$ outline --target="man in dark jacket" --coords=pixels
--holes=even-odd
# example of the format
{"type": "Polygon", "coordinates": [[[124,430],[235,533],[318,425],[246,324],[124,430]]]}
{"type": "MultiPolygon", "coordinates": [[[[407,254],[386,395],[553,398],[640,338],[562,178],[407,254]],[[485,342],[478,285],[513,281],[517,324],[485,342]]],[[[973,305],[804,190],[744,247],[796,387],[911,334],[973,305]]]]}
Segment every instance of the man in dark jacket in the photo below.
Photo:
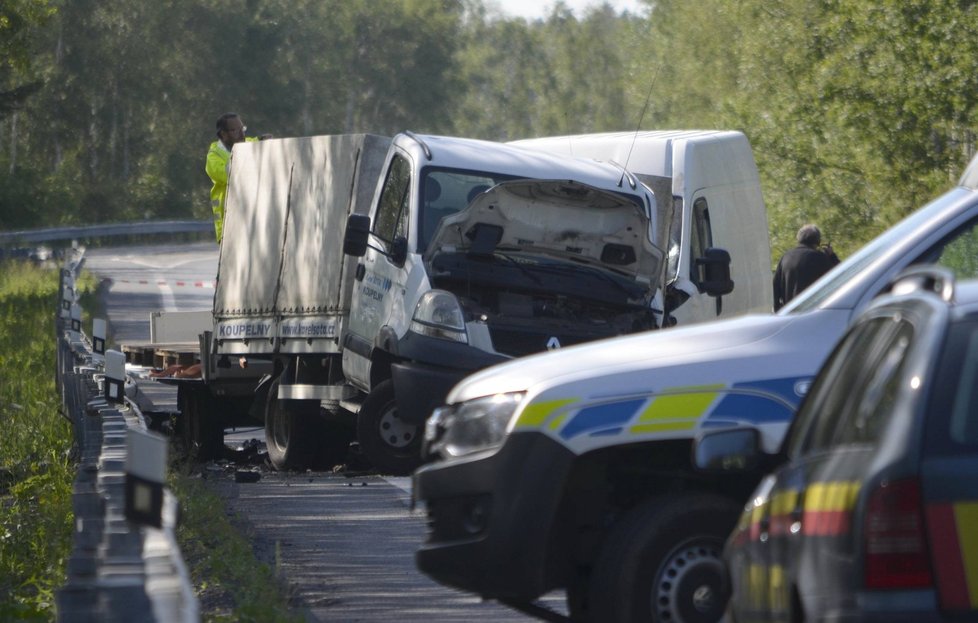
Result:
{"type": "Polygon", "coordinates": [[[773,282],[774,294],[774,309],[778,310],[833,267],[839,263],[839,259],[828,244],[824,249],[819,249],[821,238],[820,230],[814,224],[806,224],[799,229],[796,237],[798,246],[786,252],[778,263],[773,282]]]}

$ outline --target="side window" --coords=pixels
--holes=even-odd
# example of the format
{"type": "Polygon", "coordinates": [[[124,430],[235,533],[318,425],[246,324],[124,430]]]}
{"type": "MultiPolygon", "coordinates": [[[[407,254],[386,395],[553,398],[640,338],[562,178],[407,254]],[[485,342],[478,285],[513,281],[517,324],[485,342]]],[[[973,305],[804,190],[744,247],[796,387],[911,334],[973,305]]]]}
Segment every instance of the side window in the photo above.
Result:
{"type": "Polygon", "coordinates": [[[863,400],[863,394],[884,358],[893,335],[898,331],[901,324],[890,318],[877,318],[857,325],[835,351],[825,365],[798,415],[798,422],[788,449],[789,455],[793,458],[802,454],[824,450],[832,445],[837,431],[848,423],[863,400]]]}
{"type": "Polygon", "coordinates": [[[712,231],[708,205],[705,198],[701,197],[694,201],[692,212],[691,237],[690,278],[695,283],[700,283],[702,280],[700,268],[694,263],[696,259],[704,256],[706,249],[713,246],[712,231]]]}
{"type": "Polygon", "coordinates": [[[951,416],[949,431],[951,440],[956,444],[973,448],[978,448],[978,331],[972,323],[970,327],[970,335],[962,340],[967,345],[964,356],[964,360],[954,397],[954,402],[950,412],[951,416]]]}
{"type": "Polygon", "coordinates": [[[940,362],[936,369],[935,378],[940,380],[933,391],[927,409],[926,443],[930,454],[956,454],[961,452],[974,453],[978,448],[978,320],[952,324],[940,356],[940,362]]]}
{"type": "Polygon", "coordinates": [[[389,168],[380,199],[380,203],[373,227],[373,232],[384,244],[387,251],[391,251],[391,243],[396,236],[407,236],[407,223],[410,192],[410,164],[402,157],[396,154],[389,168]]]}
{"type": "Polygon", "coordinates": [[[954,271],[958,279],[978,277],[978,221],[973,221],[951,234],[948,238],[917,260],[918,263],[926,262],[939,264],[954,271]]]}
{"type": "Polygon", "coordinates": [[[849,417],[840,423],[834,445],[859,444],[876,444],[886,423],[893,412],[904,380],[903,372],[907,349],[910,345],[913,333],[912,325],[902,321],[897,331],[893,334],[866,382],[852,398],[855,406],[849,417]]]}

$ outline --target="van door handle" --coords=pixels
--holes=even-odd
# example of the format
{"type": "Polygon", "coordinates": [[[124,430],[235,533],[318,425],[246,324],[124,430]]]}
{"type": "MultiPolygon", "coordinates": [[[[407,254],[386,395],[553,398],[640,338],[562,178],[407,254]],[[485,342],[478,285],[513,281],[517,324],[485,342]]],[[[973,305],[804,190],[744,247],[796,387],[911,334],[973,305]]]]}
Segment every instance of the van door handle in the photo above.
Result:
{"type": "Polygon", "coordinates": [[[365,267],[363,263],[358,263],[355,273],[355,279],[358,281],[362,281],[365,275],[365,267]]]}

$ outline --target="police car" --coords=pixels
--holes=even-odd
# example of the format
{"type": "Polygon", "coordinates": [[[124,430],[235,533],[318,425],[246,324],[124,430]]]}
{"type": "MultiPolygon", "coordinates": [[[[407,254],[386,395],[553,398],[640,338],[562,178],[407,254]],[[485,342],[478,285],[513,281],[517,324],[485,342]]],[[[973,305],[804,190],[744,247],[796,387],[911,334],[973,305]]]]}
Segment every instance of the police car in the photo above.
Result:
{"type": "Polygon", "coordinates": [[[695,445],[697,466],[722,472],[748,469],[768,460],[778,467],[759,484],[724,549],[733,592],[729,608],[734,621],[852,621],[885,623],[978,620],[978,280],[955,284],[952,272],[935,266],[910,269],[857,319],[822,368],[777,456],[760,453],[760,434],[755,428],[707,432],[695,445]]]}

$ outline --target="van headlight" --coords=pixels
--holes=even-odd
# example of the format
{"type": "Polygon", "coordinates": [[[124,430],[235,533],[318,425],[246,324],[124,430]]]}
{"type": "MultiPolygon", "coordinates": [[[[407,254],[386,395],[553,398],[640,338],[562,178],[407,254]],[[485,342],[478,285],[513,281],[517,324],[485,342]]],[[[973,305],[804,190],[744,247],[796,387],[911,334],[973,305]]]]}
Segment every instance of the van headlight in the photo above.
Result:
{"type": "Polygon", "coordinates": [[[449,292],[441,290],[430,290],[421,297],[416,307],[409,330],[421,335],[454,341],[462,343],[468,343],[463,312],[460,304],[456,296],[449,292]]]}
{"type": "Polygon", "coordinates": [[[494,395],[436,409],[426,423],[425,436],[425,445],[428,455],[439,455],[445,458],[462,456],[479,451],[501,447],[506,437],[509,423],[525,394],[521,392],[494,395]]]}

